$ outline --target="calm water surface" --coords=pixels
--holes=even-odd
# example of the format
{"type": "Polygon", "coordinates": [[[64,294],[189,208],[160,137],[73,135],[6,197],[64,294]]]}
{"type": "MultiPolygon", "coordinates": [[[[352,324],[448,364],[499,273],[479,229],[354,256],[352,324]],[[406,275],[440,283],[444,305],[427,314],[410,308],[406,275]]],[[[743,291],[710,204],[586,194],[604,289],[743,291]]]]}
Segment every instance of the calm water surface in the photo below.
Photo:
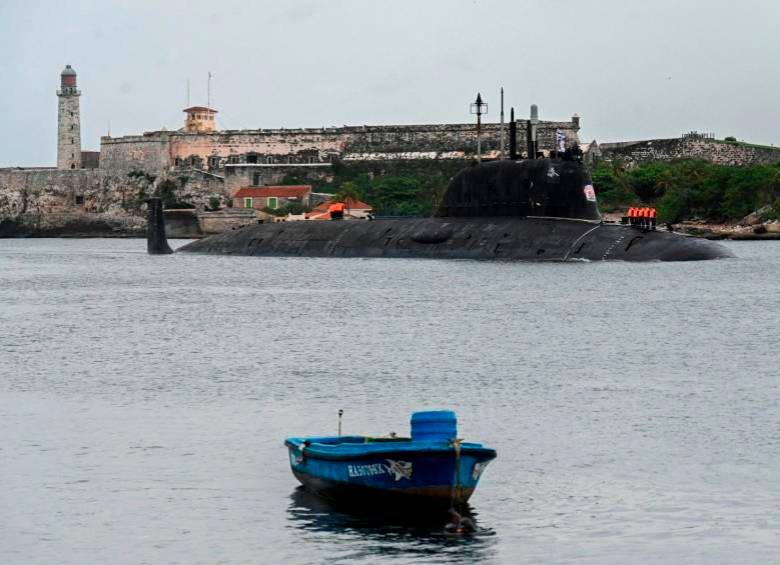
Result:
{"type": "Polygon", "coordinates": [[[146,255],[143,240],[0,240],[0,563],[60,563],[475,563],[776,563],[780,552],[780,430],[778,350],[780,343],[780,242],[729,243],[740,259],[674,264],[523,264],[425,260],[297,259],[146,255]],[[284,436],[335,433],[337,409],[344,408],[346,433],[405,433],[413,410],[447,407],[458,411],[461,436],[496,447],[500,457],[489,466],[472,501],[481,532],[468,539],[446,537],[437,527],[408,526],[339,514],[296,488],[282,443],[284,436]]]}

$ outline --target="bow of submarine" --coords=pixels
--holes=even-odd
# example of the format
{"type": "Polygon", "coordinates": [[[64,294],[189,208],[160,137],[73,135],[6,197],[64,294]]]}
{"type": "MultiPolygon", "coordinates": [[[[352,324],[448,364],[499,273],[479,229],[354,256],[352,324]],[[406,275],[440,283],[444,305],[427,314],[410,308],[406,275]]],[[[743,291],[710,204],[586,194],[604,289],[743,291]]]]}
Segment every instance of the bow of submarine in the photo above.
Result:
{"type": "Polygon", "coordinates": [[[610,260],[639,262],[656,261],[693,261],[730,258],[735,256],[730,249],[718,243],[671,232],[638,229],[630,226],[615,224],[603,224],[580,241],[576,249],[566,259],[610,260]]]}

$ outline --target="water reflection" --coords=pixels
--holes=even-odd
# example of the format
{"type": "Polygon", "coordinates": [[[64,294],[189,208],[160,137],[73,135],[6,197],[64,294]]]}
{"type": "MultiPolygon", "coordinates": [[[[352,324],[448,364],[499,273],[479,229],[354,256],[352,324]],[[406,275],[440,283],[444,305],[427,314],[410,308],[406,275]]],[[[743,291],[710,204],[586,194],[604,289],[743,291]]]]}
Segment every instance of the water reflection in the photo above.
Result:
{"type": "Polygon", "coordinates": [[[477,524],[477,532],[464,536],[444,533],[444,526],[448,520],[447,514],[421,514],[417,512],[403,513],[399,511],[387,512],[383,510],[373,513],[370,509],[342,506],[321,498],[299,486],[291,495],[288,510],[288,526],[301,530],[307,543],[318,544],[318,550],[330,554],[330,558],[370,559],[379,556],[407,557],[417,562],[424,562],[433,557],[438,561],[445,557],[447,562],[458,563],[468,563],[489,559],[494,556],[496,539],[494,531],[478,523],[476,514],[470,506],[466,512],[477,524]]]}

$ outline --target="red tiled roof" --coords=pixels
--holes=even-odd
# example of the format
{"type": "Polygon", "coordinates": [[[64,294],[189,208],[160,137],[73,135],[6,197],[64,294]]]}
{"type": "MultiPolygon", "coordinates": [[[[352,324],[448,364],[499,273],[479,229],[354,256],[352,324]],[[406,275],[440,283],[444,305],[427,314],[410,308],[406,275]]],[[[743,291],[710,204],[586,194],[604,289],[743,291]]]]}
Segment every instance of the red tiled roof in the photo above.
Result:
{"type": "MultiPolygon", "coordinates": [[[[374,208],[370,205],[361,201],[352,199],[353,198],[347,198],[345,202],[346,207],[351,210],[370,210],[374,208]]],[[[329,206],[335,201],[333,199],[329,199],[319,204],[312,209],[310,213],[321,212],[326,212],[329,210],[329,206]]]]}
{"type": "MultiPolygon", "coordinates": [[[[307,219],[330,219],[330,205],[335,202],[331,199],[323,202],[314,207],[311,211],[306,214],[307,219]]],[[[346,204],[348,211],[357,210],[371,210],[374,208],[368,204],[361,201],[348,198],[346,204]]]]}
{"type": "Polygon", "coordinates": [[[292,185],[290,186],[277,186],[247,187],[241,188],[234,194],[234,198],[253,197],[270,197],[293,198],[303,198],[310,194],[312,187],[309,185],[292,185]]]}
{"type": "Polygon", "coordinates": [[[366,203],[352,198],[347,198],[344,203],[348,209],[353,210],[370,210],[374,207],[366,203]]]}

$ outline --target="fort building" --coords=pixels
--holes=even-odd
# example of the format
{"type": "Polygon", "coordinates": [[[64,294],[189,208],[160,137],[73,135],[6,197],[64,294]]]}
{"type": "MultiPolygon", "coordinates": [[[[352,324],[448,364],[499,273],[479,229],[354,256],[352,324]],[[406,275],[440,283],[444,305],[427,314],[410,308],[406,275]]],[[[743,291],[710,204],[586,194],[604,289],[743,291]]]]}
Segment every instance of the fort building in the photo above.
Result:
{"type": "Polygon", "coordinates": [[[216,117],[217,111],[208,107],[194,106],[183,110],[186,114],[186,118],[184,127],[184,131],[194,133],[206,133],[216,131],[216,117]]]}
{"type": "MultiPolygon", "coordinates": [[[[78,82],[76,71],[68,64],[59,76],[58,103],[57,167],[0,168],[0,221],[32,214],[36,219],[56,212],[109,213],[126,216],[163,183],[175,187],[178,200],[204,210],[216,198],[231,204],[238,189],[279,184],[285,176],[322,181],[332,178],[337,163],[376,163],[399,168],[410,162],[434,164],[438,161],[462,161],[464,166],[477,157],[477,124],[362,125],[337,127],[219,130],[216,109],[208,106],[192,106],[184,109],[185,121],[178,130],[160,130],[120,137],[102,136],[99,151],[82,151],[78,82]]],[[[689,134],[680,138],[614,144],[593,142],[586,145],[585,159],[622,159],[630,163],[695,157],[735,165],[780,161],[779,148],[727,142],[707,136],[689,134]]],[[[519,152],[522,158],[528,128],[535,128],[538,149],[545,152],[579,144],[580,119],[575,113],[570,119],[553,121],[522,119],[515,120],[519,152]]],[[[482,159],[501,159],[502,141],[507,139],[510,124],[482,123],[480,138],[482,159]]]]}
{"type": "MultiPolygon", "coordinates": [[[[263,174],[265,169],[287,165],[300,166],[326,166],[335,161],[473,159],[477,150],[476,124],[365,125],[324,128],[218,130],[213,119],[217,111],[203,106],[185,109],[186,117],[183,127],[177,131],[156,131],[124,137],[101,137],[100,168],[112,170],[139,170],[163,172],[178,169],[196,169],[222,175],[235,165],[256,165],[255,170],[232,171],[253,178],[256,173],[263,174]]],[[[544,121],[537,125],[539,149],[550,150],[556,148],[556,132],[562,132],[569,146],[579,142],[579,119],[575,117],[567,121],[544,121]]],[[[483,156],[497,158],[500,145],[501,129],[499,123],[482,124],[481,143],[483,156]]],[[[517,120],[518,138],[523,139],[528,125],[527,120],[517,120]]]]}

